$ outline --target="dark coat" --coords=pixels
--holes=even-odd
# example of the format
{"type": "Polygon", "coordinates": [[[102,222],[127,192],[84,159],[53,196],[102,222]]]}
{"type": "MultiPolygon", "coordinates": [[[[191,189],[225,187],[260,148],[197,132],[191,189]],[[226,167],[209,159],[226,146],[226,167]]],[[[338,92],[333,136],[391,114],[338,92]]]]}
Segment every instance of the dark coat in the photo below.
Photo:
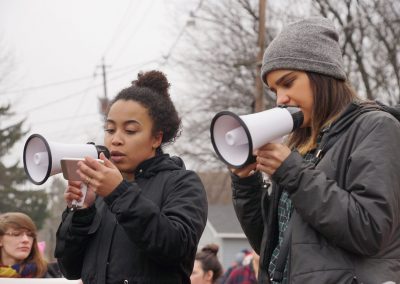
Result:
{"type": "Polygon", "coordinates": [[[232,175],[233,189],[233,203],[240,222],[252,246],[260,256],[260,283],[268,283],[268,275],[267,271],[272,251],[276,245],[278,233],[277,220],[277,207],[282,190],[287,190],[294,206],[292,217],[292,236],[289,254],[289,283],[336,283],[383,283],[387,281],[400,282],[400,123],[389,113],[375,109],[352,104],[336,123],[332,125],[329,136],[341,135],[334,145],[328,150],[316,167],[304,161],[298,152],[293,151],[271,178],[276,185],[269,196],[259,173],[242,179],[232,175]]]}
{"type": "Polygon", "coordinates": [[[57,233],[57,242],[56,255],[62,271],[67,279],[82,279],[85,284],[96,283],[190,283],[189,279],[193,266],[198,243],[206,224],[207,216],[207,201],[204,188],[198,176],[192,171],[186,170],[181,159],[164,154],[148,160],[139,165],[135,174],[135,182],[124,181],[108,196],[104,198],[97,198],[94,206],[73,212],[66,210],[63,215],[63,220],[57,233]]]}

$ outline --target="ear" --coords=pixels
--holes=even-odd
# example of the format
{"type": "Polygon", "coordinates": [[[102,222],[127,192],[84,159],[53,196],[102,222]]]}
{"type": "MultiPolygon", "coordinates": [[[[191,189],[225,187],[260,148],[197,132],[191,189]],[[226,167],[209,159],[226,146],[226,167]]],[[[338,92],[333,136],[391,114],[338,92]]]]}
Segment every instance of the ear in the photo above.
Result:
{"type": "Polygon", "coordinates": [[[210,281],[212,283],[213,276],[213,272],[212,270],[208,270],[204,275],[205,280],[210,281]]]}
{"type": "Polygon", "coordinates": [[[153,149],[157,149],[161,145],[163,137],[163,133],[164,132],[160,131],[154,136],[154,139],[152,147],[153,149]]]}

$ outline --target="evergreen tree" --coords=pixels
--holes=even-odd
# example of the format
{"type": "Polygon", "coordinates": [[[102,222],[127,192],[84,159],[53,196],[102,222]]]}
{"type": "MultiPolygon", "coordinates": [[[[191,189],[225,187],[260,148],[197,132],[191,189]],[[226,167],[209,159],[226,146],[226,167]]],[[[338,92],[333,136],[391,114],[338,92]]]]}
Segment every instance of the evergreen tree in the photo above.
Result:
{"type": "Polygon", "coordinates": [[[21,190],[17,188],[26,182],[27,182],[27,177],[23,169],[18,161],[10,165],[6,165],[3,158],[6,156],[16,143],[23,138],[26,133],[23,129],[25,119],[10,125],[4,125],[10,121],[14,114],[11,111],[11,105],[9,105],[0,106],[0,213],[15,211],[23,212],[27,214],[32,218],[39,229],[43,226],[45,220],[48,216],[47,209],[47,205],[48,197],[44,190],[21,190]]]}

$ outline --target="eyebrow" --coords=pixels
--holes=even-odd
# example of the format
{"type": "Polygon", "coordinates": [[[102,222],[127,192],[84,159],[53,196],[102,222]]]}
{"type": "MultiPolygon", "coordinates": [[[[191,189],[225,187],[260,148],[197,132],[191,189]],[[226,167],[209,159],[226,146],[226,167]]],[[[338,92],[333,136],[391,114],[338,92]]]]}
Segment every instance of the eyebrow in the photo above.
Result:
{"type": "Polygon", "coordinates": [[[281,85],[284,80],[291,75],[295,74],[294,73],[294,71],[290,72],[284,75],[277,80],[276,80],[275,84],[279,86],[280,85],[281,85]]]}
{"type": "MultiPolygon", "coordinates": [[[[136,124],[141,125],[141,123],[139,121],[135,120],[128,120],[124,122],[124,125],[129,124],[136,124]]],[[[115,121],[111,119],[108,119],[107,118],[106,123],[111,123],[115,124],[115,121]]]]}

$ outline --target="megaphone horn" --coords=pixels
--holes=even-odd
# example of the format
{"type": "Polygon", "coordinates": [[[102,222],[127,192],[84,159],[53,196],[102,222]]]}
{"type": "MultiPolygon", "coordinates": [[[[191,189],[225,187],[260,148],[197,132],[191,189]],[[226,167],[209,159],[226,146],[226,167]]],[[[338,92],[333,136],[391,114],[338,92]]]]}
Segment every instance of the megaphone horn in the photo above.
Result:
{"type": "Polygon", "coordinates": [[[51,142],[47,141],[44,137],[39,134],[32,134],[27,140],[24,147],[23,158],[25,172],[31,182],[37,185],[40,185],[47,181],[49,177],[55,174],[61,173],[61,159],[66,157],[71,158],[82,158],[86,156],[90,156],[97,159],[102,151],[108,159],[110,154],[107,148],[101,145],[94,145],[93,143],[83,144],[67,144],[51,142]]]}
{"type": "Polygon", "coordinates": [[[256,161],[253,155],[253,151],[268,143],[269,143],[290,133],[302,125],[304,117],[300,108],[291,106],[279,106],[268,110],[248,115],[239,116],[229,111],[223,111],[216,114],[212,120],[210,129],[211,133],[211,139],[214,150],[221,160],[228,165],[235,168],[241,168],[256,161]]]}

